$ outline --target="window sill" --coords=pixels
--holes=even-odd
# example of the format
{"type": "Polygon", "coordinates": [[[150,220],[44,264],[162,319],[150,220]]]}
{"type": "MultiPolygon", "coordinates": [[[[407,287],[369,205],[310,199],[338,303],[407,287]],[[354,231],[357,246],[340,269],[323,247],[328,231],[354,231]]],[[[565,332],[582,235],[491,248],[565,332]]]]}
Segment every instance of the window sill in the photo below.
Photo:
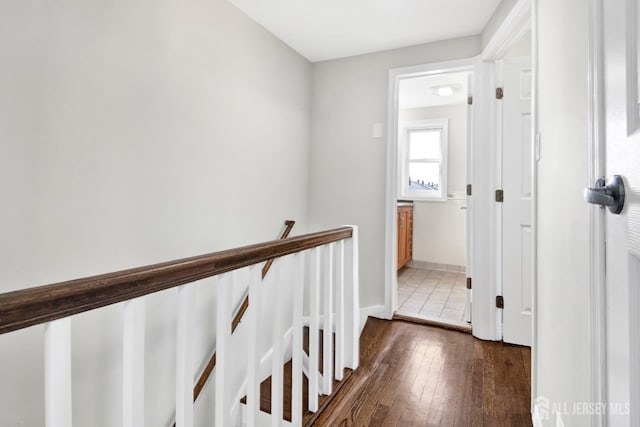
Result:
{"type": "Polygon", "coordinates": [[[445,197],[432,197],[406,196],[402,196],[402,199],[405,200],[411,201],[415,203],[418,202],[446,202],[449,200],[445,197]]]}

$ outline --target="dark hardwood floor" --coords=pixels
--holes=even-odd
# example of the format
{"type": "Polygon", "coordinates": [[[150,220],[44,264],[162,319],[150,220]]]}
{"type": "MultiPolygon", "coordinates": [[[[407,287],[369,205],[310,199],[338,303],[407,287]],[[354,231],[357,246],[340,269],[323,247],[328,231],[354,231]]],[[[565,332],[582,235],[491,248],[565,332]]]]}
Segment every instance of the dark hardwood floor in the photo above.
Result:
{"type": "Polygon", "coordinates": [[[469,334],[396,320],[390,321],[369,318],[361,338],[361,365],[333,396],[327,407],[311,424],[315,426],[530,426],[530,349],[493,342],[485,342],[475,339],[469,334]]]}

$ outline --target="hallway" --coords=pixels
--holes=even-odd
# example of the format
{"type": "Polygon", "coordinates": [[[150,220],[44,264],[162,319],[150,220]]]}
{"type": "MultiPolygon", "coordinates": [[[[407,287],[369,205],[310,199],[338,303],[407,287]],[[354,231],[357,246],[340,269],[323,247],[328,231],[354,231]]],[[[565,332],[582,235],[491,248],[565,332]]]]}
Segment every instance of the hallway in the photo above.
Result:
{"type": "Polygon", "coordinates": [[[361,338],[361,366],[352,375],[314,425],[321,426],[530,426],[530,349],[496,342],[486,342],[475,339],[469,334],[399,321],[385,321],[369,317],[361,338]]]}

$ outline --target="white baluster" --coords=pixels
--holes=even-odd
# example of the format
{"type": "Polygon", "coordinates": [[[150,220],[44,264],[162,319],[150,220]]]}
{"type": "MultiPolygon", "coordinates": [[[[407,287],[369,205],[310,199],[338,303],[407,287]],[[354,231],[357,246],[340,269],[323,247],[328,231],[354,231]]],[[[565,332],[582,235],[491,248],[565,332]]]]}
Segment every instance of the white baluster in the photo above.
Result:
{"type": "Polygon", "coordinates": [[[318,369],[319,363],[319,310],[320,294],[319,290],[320,286],[321,262],[321,247],[313,248],[313,275],[310,282],[310,302],[309,343],[309,374],[308,383],[309,387],[308,396],[309,401],[308,404],[309,411],[314,412],[318,411],[319,375],[318,369]]]}
{"type": "Polygon", "coordinates": [[[345,308],[346,340],[347,344],[346,359],[346,366],[351,369],[355,370],[359,365],[359,333],[360,329],[359,290],[359,263],[358,230],[357,226],[348,226],[353,228],[352,238],[345,241],[345,249],[346,253],[345,262],[346,289],[345,296],[346,303],[345,308]]]}
{"type": "Polygon", "coordinates": [[[303,406],[302,403],[303,392],[302,388],[303,382],[303,317],[304,285],[304,270],[305,252],[294,254],[294,261],[296,269],[293,284],[293,324],[292,347],[292,425],[295,427],[302,427],[303,406]]]}
{"type": "Polygon", "coordinates": [[[261,307],[261,301],[260,288],[262,284],[261,268],[254,264],[250,269],[249,298],[249,306],[245,314],[248,330],[248,364],[247,387],[246,417],[246,425],[252,427],[257,425],[257,416],[260,409],[260,379],[259,375],[260,367],[260,356],[258,346],[258,341],[261,307]]]}
{"type": "Polygon", "coordinates": [[[176,358],[176,427],[193,427],[193,388],[194,382],[193,378],[192,355],[192,340],[193,320],[194,284],[189,284],[178,287],[177,338],[176,345],[177,349],[176,358]]]}
{"type": "Polygon", "coordinates": [[[324,296],[324,318],[323,341],[323,385],[322,390],[324,395],[330,395],[332,391],[333,373],[333,300],[334,274],[334,251],[335,243],[328,244],[327,270],[326,272],[323,292],[324,296]]]}
{"type": "Polygon", "coordinates": [[[336,263],[335,267],[336,275],[336,303],[335,336],[335,379],[341,381],[343,378],[345,363],[345,334],[344,317],[345,303],[344,292],[345,274],[344,263],[345,249],[344,240],[338,241],[338,249],[336,255],[336,263]]]}
{"type": "Polygon", "coordinates": [[[45,427],[72,427],[72,421],[71,363],[71,346],[70,317],[48,322],[45,327],[45,427]]]}
{"type": "Polygon", "coordinates": [[[145,367],[145,301],[142,297],[124,302],[123,319],[123,353],[122,384],[123,418],[122,423],[123,427],[133,427],[144,426],[144,389],[145,367]]]}
{"type": "Polygon", "coordinates": [[[216,347],[215,390],[215,427],[227,427],[231,426],[231,386],[229,376],[231,368],[231,350],[232,298],[232,288],[231,273],[218,276],[217,285],[216,347]]]}
{"type": "Polygon", "coordinates": [[[272,341],[273,349],[272,353],[271,386],[271,423],[272,427],[279,427],[283,418],[283,370],[284,348],[284,316],[285,308],[284,303],[286,288],[285,283],[291,280],[291,275],[289,274],[291,262],[287,257],[283,257],[276,260],[273,265],[273,272],[274,280],[272,284],[274,291],[270,294],[274,297],[273,305],[274,311],[272,329],[272,341]]]}

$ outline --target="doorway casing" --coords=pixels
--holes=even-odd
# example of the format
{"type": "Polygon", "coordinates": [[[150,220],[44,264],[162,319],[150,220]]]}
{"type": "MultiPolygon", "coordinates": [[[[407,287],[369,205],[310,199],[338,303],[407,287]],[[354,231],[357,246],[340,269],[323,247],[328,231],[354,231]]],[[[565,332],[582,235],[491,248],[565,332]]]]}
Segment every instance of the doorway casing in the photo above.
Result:
{"type": "MultiPolygon", "coordinates": [[[[389,71],[387,134],[387,165],[385,211],[385,311],[383,316],[390,319],[397,307],[397,214],[396,210],[397,186],[398,85],[401,79],[458,71],[471,71],[473,75],[473,103],[470,114],[467,148],[467,182],[472,185],[472,196],[467,198],[467,276],[472,278],[473,290],[472,320],[474,337],[486,340],[502,340],[502,313],[496,306],[496,296],[502,294],[501,253],[501,218],[499,208],[492,197],[501,181],[501,149],[497,141],[499,112],[495,97],[496,79],[495,62],[503,57],[510,47],[528,31],[532,31],[533,88],[534,106],[532,116],[535,136],[537,115],[535,110],[536,84],[536,30],[532,25],[532,0],[520,0],[513,7],[481,54],[471,58],[393,69],[389,71]]],[[[532,265],[536,266],[536,181],[537,177],[534,151],[532,170],[532,230],[533,236],[532,265]]],[[[535,344],[536,294],[536,269],[532,268],[533,308],[532,337],[535,344]]],[[[535,391],[535,356],[532,362],[532,387],[535,391]]],[[[538,150],[535,142],[533,150],[538,150]]]]}
{"type": "MultiPolygon", "coordinates": [[[[396,203],[398,196],[397,180],[398,172],[398,94],[400,81],[404,79],[422,77],[457,72],[474,72],[474,62],[472,58],[460,60],[393,69],[389,73],[389,89],[387,152],[386,210],[385,243],[385,317],[390,319],[397,308],[397,276],[396,272],[397,258],[397,220],[396,203]]],[[[467,139],[467,151],[471,145],[467,139]]]]}

